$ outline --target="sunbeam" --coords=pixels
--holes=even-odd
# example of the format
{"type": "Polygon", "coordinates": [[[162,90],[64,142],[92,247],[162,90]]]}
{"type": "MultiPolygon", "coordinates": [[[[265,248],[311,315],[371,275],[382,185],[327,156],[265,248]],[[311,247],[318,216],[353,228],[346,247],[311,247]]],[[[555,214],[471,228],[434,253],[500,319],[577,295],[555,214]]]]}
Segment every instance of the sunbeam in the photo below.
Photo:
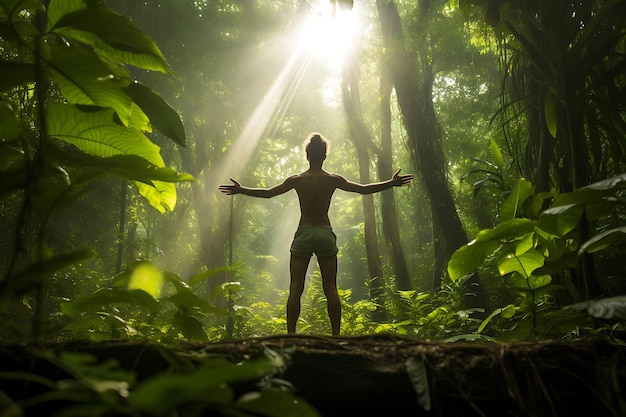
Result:
{"type": "MultiPolygon", "coordinates": [[[[305,77],[325,77],[317,81],[324,86],[323,99],[326,104],[338,101],[328,90],[329,86],[339,88],[340,72],[344,57],[354,40],[353,32],[356,26],[356,21],[351,12],[327,7],[330,3],[308,13],[296,27],[298,31],[285,34],[297,40],[293,50],[250,116],[241,132],[213,171],[220,174],[206,178],[209,188],[216,190],[219,184],[227,181],[229,177],[238,177],[251,158],[263,138],[272,137],[287,115],[291,105],[299,90],[305,77]],[[314,59],[316,69],[322,69],[319,74],[311,71],[314,59]]],[[[289,210],[281,215],[281,220],[266,253],[276,257],[277,262],[268,261],[267,270],[273,271],[277,281],[277,287],[288,287],[288,258],[281,255],[288,252],[290,242],[298,223],[297,210],[289,210]]],[[[267,178],[270,183],[280,181],[276,179],[267,178]]],[[[298,203],[294,201],[287,206],[293,207],[298,203]]],[[[310,269],[316,268],[312,262],[310,269]]]]}
{"type": "Polygon", "coordinates": [[[221,177],[214,177],[215,184],[210,184],[214,188],[230,176],[237,176],[249,160],[261,138],[272,134],[285,116],[303,80],[308,74],[313,58],[324,63],[337,73],[333,75],[337,78],[343,57],[353,41],[353,33],[356,26],[355,14],[345,10],[333,10],[329,3],[324,2],[323,6],[311,11],[305,18],[304,22],[297,26],[303,29],[298,33],[291,33],[286,36],[299,36],[299,40],[290,57],[249,118],[237,139],[233,143],[226,156],[221,162],[221,166],[229,169],[217,171],[225,174],[221,177]]]}

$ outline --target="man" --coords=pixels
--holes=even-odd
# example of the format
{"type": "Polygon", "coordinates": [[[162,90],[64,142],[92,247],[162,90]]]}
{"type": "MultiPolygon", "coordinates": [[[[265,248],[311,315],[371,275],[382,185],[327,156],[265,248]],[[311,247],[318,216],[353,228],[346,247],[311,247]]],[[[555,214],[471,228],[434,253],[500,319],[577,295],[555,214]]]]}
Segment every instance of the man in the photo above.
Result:
{"type": "Polygon", "coordinates": [[[280,184],[270,188],[252,188],[241,186],[239,182],[231,178],[233,185],[220,185],[219,190],[227,195],[242,194],[255,197],[270,198],[284,193],[292,189],[296,190],[300,202],[301,218],[290,249],[291,254],[290,265],[291,282],[287,306],[287,325],[288,333],[295,333],[297,320],[300,314],[300,299],[304,289],[306,273],[312,253],[316,254],[322,277],[323,288],[327,301],[327,308],[333,336],[340,333],[341,305],[336,285],[337,267],[337,254],[336,237],[332,229],[328,214],[331,198],[336,189],[363,194],[370,194],[385,190],[395,186],[404,186],[411,182],[413,175],[401,175],[399,168],[390,180],[376,183],[362,184],[349,181],[339,175],[326,172],[322,168],[329,145],[328,141],[317,133],[312,133],[305,142],[306,157],[309,162],[309,169],[301,174],[290,176],[280,184]]]}

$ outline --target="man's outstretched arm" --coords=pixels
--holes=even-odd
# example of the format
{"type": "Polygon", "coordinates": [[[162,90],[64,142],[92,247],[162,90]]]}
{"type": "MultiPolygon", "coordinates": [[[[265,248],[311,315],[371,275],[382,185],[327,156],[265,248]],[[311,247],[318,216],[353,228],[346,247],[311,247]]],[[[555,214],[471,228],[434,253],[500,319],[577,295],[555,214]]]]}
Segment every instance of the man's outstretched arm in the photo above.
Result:
{"type": "Polygon", "coordinates": [[[344,180],[339,184],[338,188],[346,191],[359,193],[360,194],[370,194],[382,191],[394,187],[408,185],[413,180],[414,176],[413,174],[400,175],[401,169],[398,169],[394,174],[392,178],[388,180],[380,182],[367,184],[361,184],[350,181],[344,180]]]}
{"type": "Polygon", "coordinates": [[[255,197],[266,198],[270,198],[285,193],[294,187],[292,177],[288,177],[283,183],[270,188],[253,188],[242,186],[239,182],[232,178],[229,179],[234,183],[230,185],[220,185],[219,190],[223,193],[228,195],[241,194],[255,197]]]}

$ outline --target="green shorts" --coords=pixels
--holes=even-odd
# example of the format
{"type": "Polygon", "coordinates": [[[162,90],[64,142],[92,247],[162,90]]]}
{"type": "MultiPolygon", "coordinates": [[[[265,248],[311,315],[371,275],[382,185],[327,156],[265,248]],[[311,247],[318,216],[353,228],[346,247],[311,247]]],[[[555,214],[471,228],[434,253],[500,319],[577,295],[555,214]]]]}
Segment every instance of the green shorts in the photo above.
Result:
{"type": "Polygon", "coordinates": [[[290,251],[295,257],[310,258],[313,252],[319,257],[333,257],[339,252],[336,243],[336,236],[331,227],[332,226],[300,226],[296,232],[291,246],[290,251]]]}

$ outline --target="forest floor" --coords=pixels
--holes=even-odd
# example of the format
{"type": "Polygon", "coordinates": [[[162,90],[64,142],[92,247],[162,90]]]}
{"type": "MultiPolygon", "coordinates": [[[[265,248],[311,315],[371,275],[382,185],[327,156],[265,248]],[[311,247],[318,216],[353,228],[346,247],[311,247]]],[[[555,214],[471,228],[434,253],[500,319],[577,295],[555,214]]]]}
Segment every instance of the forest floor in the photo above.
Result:
{"type": "MultiPolygon", "coordinates": [[[[193,355],[208,354],[222,356],[236,363],[275,352],[285,358],[285,366],[276,377],[286,381],[297,397],[305,399],[323,416],[392,416],[397,415],[430,416],[567,416],[571,415],[626,416],[626,346],[602,340],[571,342],[544,341],[532,343],[464,343],[422,342],[399,337],[380,335],[352,337],[332,337],[297,335],[283,335],[212,343],[190,343],[175,347],[174,351],[193,355]]],[[[92,353],[101,360],[115,358],[124,369],[133,369],[140,380],[167,370],[169,365],[158,346],[150,343],[113,342],[75,342],[52,346],[57,349],[92,353]]],[[[9,362],[14,369],[24,355],[19,353],[24,346],[4,346],[0,351],[3,371],[9,362]]],[[[238,386],[242,393],[251,386],[238,386]]]]}

